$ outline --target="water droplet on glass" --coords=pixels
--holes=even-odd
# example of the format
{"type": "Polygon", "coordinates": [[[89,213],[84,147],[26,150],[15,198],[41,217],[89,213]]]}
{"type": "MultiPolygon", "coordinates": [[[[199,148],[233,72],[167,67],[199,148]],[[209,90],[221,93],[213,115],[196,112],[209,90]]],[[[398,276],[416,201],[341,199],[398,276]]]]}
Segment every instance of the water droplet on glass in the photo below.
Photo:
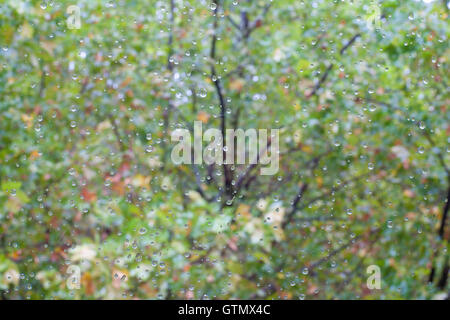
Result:
{"type": "Polygon", "coordinates": [[[202,88],[199,90],[199,95],[201,98],[205,98],[207,96],[207,92],[206,89],[202,88]]]}
{"type": "Polygon", "coordinates": [[[424,123],[423,122],[419,122],[419,128],[422,130],[424,130],[426,127],[424,123]]]}

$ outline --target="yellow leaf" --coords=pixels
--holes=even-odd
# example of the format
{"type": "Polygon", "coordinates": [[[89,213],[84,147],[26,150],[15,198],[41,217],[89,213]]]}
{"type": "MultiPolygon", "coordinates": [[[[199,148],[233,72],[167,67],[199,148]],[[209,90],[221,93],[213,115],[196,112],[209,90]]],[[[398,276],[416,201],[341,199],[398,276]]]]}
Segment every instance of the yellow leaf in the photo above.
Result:
{"type": "Polygon", "coordinates": [[[302,147],[302,151],[303,151],[310,154],[312,152],[312,148],[311,147],[307,145],[303,145],[302,147]]]}
{"type": "Polygon", "coordinates": [[[15,30],[12,26],[7,24],[3,24],[0,28],[0,37],[2,38],[3,42],[4,43],[8,45],[11,44],[11,43],[13,39],[15,30]]]}
{"type": "Polygon", "coordinates": [[[25,123],[28,128],[30,128],[32,126],[33,120],[33,115],[23,114],[21,114],[21,118],[24,123],[25,123]]]}
{"type": "Polygon", "coordinates": [[[21,36],[22,38],[26,39],[30,39],[33,35],[33,28],[26,22],[22,25],[21,36]]]}
{"type": "Polygon", "coordinates": [[[202,111],[198,113],[197,118],[200,121],[204,123],[207,123],[209,119],[210,115],[207,113],[202,111]]]}
{"type": "Polygon", "coordinates": [[[111,123],[109,121],[105,120],[105,121],[99,123],[97,127],[98,132],[103,130],[111,127],[111,123]]]}
{"type": "Polygon", "coordinates": [[[316,181],[319,187],[322,187],[323,183],[323,178],[320,176],[319,175],[316,179],[316,181]]]}
{"type": "Polygon", "coordinates": [[[236,211],[236,215],[250,216],[250,206],[245,204],[240,204],[237,209],[236,211]]]}
{"type": "Polygon", "coordinates": [[[147,176],[147,177],[140,174],[137,174],[132,180],[132,184],[137,187],[146,187],[149,185],[150,181],[150,176],[147,176]]]}
{"type": "Polygon", "coordinates": [[[231,81],[229,85],[230,89],[234,90],[235,91],[241,92],[245,83],[243,79],[238,78],[231,81]]]}

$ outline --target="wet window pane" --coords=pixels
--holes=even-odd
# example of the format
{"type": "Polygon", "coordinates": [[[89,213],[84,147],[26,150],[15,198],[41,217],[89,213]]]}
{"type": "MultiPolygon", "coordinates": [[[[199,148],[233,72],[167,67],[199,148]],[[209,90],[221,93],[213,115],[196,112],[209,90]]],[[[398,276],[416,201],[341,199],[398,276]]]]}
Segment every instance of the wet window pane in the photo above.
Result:
{"type": "Polygon", "coordinates": [[[208,0],[110,1],[4,0],[0,5],[0,290],[2,299],[441,299],[448,297],[449,247],[450,146],[448,8],[447,1],[368,1],[208,0]]]}

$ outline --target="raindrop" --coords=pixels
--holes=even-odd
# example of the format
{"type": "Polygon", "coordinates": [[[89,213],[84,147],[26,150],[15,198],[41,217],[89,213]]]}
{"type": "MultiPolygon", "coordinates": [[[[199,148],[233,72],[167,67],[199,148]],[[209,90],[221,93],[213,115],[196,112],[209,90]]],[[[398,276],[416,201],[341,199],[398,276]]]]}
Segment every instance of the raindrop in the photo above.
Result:
{"type": "Polygon", "coordinates": [[[424,130],[426,127],[424,123],[423,122],[419,122],[419,128],[422,130],[424,130]]]}

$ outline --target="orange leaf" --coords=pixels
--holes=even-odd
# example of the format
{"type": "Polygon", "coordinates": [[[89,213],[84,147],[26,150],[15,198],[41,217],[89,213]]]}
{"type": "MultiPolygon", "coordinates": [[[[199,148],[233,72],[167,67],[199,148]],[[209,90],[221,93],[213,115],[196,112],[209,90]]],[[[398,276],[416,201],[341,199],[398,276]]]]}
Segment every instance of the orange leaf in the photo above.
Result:
{"type": "Polygon", "coordinates": [[[199,120],[204,123],[207,123],[209,119],[210,115],[207,113],[202,111],[198,113],[197,118],[199,120]]]}
{"type": "Polygon", "coordinates": [[[91,192],[85,187],[84,187],[81,192],[81,194],[85,201],[89,202],[93,202],[97,200],[97,197],[95,193],[91,192]]]}

